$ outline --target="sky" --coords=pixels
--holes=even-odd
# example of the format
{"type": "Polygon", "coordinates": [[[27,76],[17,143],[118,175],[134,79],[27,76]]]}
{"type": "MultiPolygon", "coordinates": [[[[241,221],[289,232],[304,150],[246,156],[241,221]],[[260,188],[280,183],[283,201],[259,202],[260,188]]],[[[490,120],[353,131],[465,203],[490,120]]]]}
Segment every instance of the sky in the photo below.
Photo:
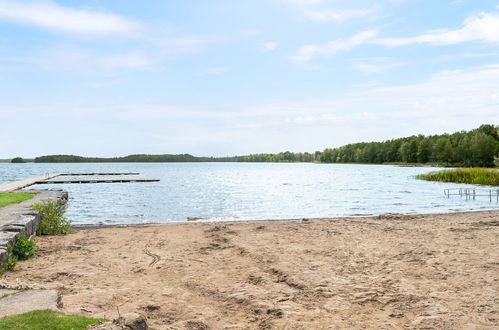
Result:
{"type": "Polygon", "coordinates": [[[379,141],[418,134],[440,134],[476,128],[482,124],[499,124],[499,0],[238,0],[153,0],[143,1],[121,0],[0,0],[0,158],[29,157],[51,154],[71,154],[107,157],[141,153],[188,153],[200,156],[220,156],[287,151],[314,151],[360,141],[379,141]]]}

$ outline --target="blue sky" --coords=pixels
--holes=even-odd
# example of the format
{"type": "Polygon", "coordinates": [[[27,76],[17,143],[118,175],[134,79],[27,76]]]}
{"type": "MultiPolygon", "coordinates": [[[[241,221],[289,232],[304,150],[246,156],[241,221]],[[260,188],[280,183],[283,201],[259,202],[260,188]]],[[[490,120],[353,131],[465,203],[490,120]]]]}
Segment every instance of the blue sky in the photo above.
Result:
{"type": "Polygon", "coordinates": [[[90,156],[116,156],[137,153],[186,153],[217,156],[282,151],[313,151],[354,142],[382,140],[416,134],[434,134],[474,128],[484,123],[499,124],[499,0],[463,1],[393,0],[366,1],[320,0],[258,0],[244,1],[222,0],[148,0],[146,5],[141,1],[117,0],[70,1],[0,0],[0,158],[68,153],[90,156]]]}

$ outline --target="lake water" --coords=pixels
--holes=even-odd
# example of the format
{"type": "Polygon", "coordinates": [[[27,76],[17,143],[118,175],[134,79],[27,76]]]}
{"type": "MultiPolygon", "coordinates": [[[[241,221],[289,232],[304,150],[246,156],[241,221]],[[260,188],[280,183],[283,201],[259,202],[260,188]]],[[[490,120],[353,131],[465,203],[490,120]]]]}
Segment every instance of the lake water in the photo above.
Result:
{"type": "Polygon", "coordinates": [[[31,186],[40,189],[54,188],[67,190],[71,196],[67,215],[77,224],[118,224],[185,221],[187,217],[199,217],[205,220],[246,220],[285,219],[309,217],[330,217],[390,213],[420,213],[449,212],[473,210],[499,209],[497,201],[490,202],[488,197],[479,197],[475,200],[465,200],[458,196],[444,197],[444,188],[469,187],[474,186],[422,181],[414,179],[415,175],[435,170],[427,167],[405,167],[378,165],[309,164],[298,163],[286,164],[262,163],[100,163],[78,164],[16,164],[0,163],[0,184],[56,172],[74,173],[93,172],[140,172],[140,178],[160,178],[161,182],[145,183],[76,184],[31,186]]]}

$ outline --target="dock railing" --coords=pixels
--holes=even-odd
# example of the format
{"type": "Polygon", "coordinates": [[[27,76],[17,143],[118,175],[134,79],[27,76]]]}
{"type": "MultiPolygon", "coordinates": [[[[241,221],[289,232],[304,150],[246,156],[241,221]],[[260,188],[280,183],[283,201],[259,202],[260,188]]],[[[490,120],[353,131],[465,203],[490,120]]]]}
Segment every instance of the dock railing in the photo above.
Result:
{"type": "Polygon", "coordinates": [[[458,196],[463,197],[467,200],[474,200],[478,197],[489,197],[490,203],[494,200],[499,201],[499,189],[488,189],[466,188],[452,188],[444,190],[444,194],[449,198],[451,196],[458,196]]]}

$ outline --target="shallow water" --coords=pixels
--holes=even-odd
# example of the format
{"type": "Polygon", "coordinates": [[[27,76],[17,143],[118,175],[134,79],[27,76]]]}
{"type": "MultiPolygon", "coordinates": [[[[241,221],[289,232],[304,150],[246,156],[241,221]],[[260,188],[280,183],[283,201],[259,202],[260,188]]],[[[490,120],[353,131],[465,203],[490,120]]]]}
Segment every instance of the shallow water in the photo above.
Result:
{"type": "Polygon", "coordinates": [[[428,182],[414,179],[415,175],[435,170],[427,167],[404,167],[381,165],[308,164],[300,163],[285,164],[263,163],[100,163],[78,164],[16,164],[0,163],[0,184],[56,172],[139,172],[141,178],[158,178],[160,182],[140,183],[37,185],[30,187],[43,189],[52,188],[68,190],[70,197],[68,216],[77,224],[118,224],[185,221],[187,217],[198,217],[208,220],[247,220],[284,219],[310,217],[328,217],[390,213],[426,213],[494,209],[499,209],[497,201],[490,202],[488,197],[479,197],[475,200],[467,200],[457,196],[445,197],[443,192],[445,188],[474,187],[470,185],[428,182]]]}

